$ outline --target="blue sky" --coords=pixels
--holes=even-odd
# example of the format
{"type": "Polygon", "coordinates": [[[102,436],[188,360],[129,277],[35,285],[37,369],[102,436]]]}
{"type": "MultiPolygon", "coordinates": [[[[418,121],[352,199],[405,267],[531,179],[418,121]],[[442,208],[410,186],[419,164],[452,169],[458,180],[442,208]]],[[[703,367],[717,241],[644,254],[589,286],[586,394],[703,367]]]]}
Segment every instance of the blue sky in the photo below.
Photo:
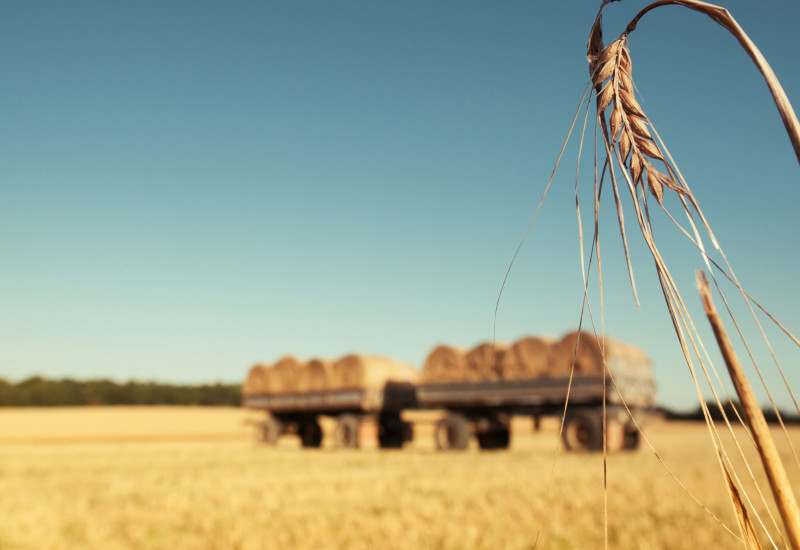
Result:
{"type": "MultiPolygon", "coordinates": [[[[304,358],[337,357],[349,352],[382,354],[418,365],[440,341],[465,347],[492,339],[494,305],[509,262],[541,195],[588,77],[584,45],[600,2],[158,2],[114,3],[64,2],[6,3],[0,7],[0,241],[0,372],[15,381],[31,375],[152,379],[181,382],[240,381],[254,361],[271,362],[288,353],[304,358]]],[[[762,78],[736,42],[711,20],[681,7],[664,7],[646,16],[630,39],[634,76],[646,110],[669,146],[746,288],[793,331],[800,332],[797,304],[799,167],[762,78]]],[[[527,334],[559,335],[577,326],[582,292],[574,200],[577,141],[572,141],[538,220],[506,285],[497,320],[497,338],[508,342],[527,334]]],[[[632,300],[610,203],[605,203],[602,230],[606,332],[644,347],[654,359],[663,404],[691,408],[697,399],[656,283],[652,262],[634,232],[630,236],[642,310],[632,300]]],[[[756,3],[741,0],[724,4],[759,46],[796,106],[800,101],[796,30],[800,4],[788,0],[756,3]]],[[[703,262],[682,236],[662,222],[657,237],[688,302],[695,307],[694,270],[703,262]]],[[[606,8],[606,38],[615,37],[644,3],[625,0],[606,8]]],[[[798,350],[777,337],[775,344],[793,385],[800,385],[798,350]]],[[[790,404],[771,369],[765,375],[781,406],[790,404]]],[[[578,179],[582,190],[592,189],[588,164],[578,179]]]]}

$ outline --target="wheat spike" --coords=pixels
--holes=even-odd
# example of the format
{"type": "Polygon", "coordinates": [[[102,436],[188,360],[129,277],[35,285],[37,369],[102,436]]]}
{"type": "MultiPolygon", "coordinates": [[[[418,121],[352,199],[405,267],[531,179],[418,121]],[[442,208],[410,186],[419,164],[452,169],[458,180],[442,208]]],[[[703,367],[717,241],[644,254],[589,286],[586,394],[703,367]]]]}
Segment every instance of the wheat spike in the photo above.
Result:
{"type": "Polygon", "coordinates": [[[635,97],[631,69],[632,65],[626,35],[612,42],[602,50],[590,66],[593,84],[597,90],[597,113],[605,112],[611,106],[609,137],[610,143],[617,148],[621,161],[628,171],[635,186],[645,185],[661,204],[663,200],[664,186],[680,194],[689,194],[669,173],[669,166],[648,128],[651,124],[635,97]],[[667,169],[667,173],[658,170],[652,162],[661,162],[667,169]]]}

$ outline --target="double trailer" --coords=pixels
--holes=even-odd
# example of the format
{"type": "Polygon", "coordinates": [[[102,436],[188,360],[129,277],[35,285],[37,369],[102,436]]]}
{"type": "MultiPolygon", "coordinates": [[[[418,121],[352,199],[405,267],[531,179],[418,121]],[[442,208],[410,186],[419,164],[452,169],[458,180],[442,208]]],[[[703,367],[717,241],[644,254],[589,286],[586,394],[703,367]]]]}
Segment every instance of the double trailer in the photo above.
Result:
{"type": "Polygon", "coordinates": [[[654,404],[655,384],[650,364],[620,361],[610,364],[606,375],[575,375],[571,377],[544,377],[515,380],[491,380],[435,383],[387,382],[383,387],[342,389],[299,393],[247,395],[243,398],[243,406],[268,412],[259,428],[260,440],[273,445],[283,434],[298,434],[304,447],[320,447],[323,434],[318,418],[325,416],[336,419],[334,438],[335,446],[343,448],[358,448],[360,425],[367,419],[374,421],[378,429],[378,443],[381,448],[399,448],[413,439],[413,425],[402,418],[404,410],[441,410],[445,413],[436,423],[434,433],[436,448],[442,450],[464,450],[474,435],[481,449],[501,449],[509,447],[511,438],[510,427],[512,417],[525,415],[532,418],[537,427],[542,416],[563,416],[567,404],[562,436],[566,449],[577,451],[594,451],[603,449],[603,415],[605,394],[606,440],[608,450],[633,449],[637,447],[639,428],[654,404]]]}

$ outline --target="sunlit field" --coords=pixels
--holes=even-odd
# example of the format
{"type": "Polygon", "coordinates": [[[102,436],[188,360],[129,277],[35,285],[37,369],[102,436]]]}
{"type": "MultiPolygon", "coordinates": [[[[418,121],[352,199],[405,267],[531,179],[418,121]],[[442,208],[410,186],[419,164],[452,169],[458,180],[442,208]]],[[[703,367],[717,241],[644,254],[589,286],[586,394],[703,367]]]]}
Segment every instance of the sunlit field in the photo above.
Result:
{"type": "MultiPolygon", "coordinates": [[[[263,548],[487,548],[533,548],[541,524],[537,548],[603,548],[603,455],[560,453],[555,461],[556,423],[543,423],[543,430],[535,434],[528,419],[515,420],[511,450],[482,453],[474,446],[464,453],[434,452],[429,415],[419,415],[416,442],[400,451],[379,451],[368,429],[361,451],[335,451],[326,441],[322,450],[302,450],[296,438],[284,437],[276,449],[256,445],[246,420],[254,415],[237,408],[143,408],[0,409],[0,545],[1,549],[126,548],[258,549],[263,548]]],[[[611,454],[608,463],[609,548],[733,548],[737,541],[685,492],[645,446],[635,452],[611,454]]],[[[717,517],[739,534],[704,424],[668,424],[660,421],[651,423],[647,434],[669,468],[717,517]]],[[[796,487],[800,476],[787,452],[787,468],[796,487]]],[[[791,438],[800,445],[800,430],[792,429],[791,438]]],[[[788,449],[782,433],[777,436],[780,449],[788,449]]]]}

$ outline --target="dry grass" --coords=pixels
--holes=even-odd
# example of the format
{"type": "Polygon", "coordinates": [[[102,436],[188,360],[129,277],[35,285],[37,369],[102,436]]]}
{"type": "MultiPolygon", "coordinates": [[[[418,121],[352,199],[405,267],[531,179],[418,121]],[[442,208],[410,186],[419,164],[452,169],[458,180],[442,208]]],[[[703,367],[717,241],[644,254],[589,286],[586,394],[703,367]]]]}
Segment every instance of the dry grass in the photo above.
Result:
{"type": "MultiPolygon", "coordinates": [[[[134,548],[506,548],[532,548],[540,512],[546,506],[539,549],[602,547],[603,535],[602,456],[560,454],[549,498],[547,493],[555,442],[555,423],[545,423],[542,433],[533,434],[529,420],[516,421],[512,449],[507,452],[434,453],[428,415],[422,415],[417,442],[403,451],[381,452],[371,446],[360,451],[301,450],[295,438],[284,438],[276,449],[253,445],[242,423],[249,413],[237,409],[101,408],[65,410],[0,410],[0,473],[4,487],[0,505],[0,549],[134,548]],[[17,424],[30,429],[29,442],[23,442],[17,424]],[[142,439],[149,431],[152,441],[142,439]]],[[[734,540],[686,496],[647,450],[609,456],[610,548],[731,548],[734,540]]],[[[725,486],[716,474],[714,455],[704,425],[654,423],[649,434],[674,472],[719,516],[735,529],[725,486]]],[[[793,439],[800,440],[800,431],[792,430],[793,439]]]]}
{"type": "MultiPolygon", "coordinates": [[[[657,275],[678,340],[709,424],[709,436],[719,450],[719,467],[730,490],[731,501],[741,520],[743,537],[754,529],[749,523],[751,500],[763,497],[748,494],[740,477],[748,476],[753,485],[757,482],[750,474],[750,462],[744,454],[738,455],[738,439],[734,433],[721,437],[711,422],[705,402],[701,380],[705,379],[721,412],[727,398],[719,374],[708,356],[696,324],[669,268],[656,245],[650,217],[660,210],[700,253],[705,265],[760,378],[764,380],[761,368],[751,353],[748,342],[718,281],[714,270],[730,282],[743,299],[767,347],[773,350],[756,313],[756,308],[764,310],[742,287],[675,161],[636,99],[628,37],[646,13],[664,5],[680,5],[706,15],[732,33],[751,57],[766,80],[800,161],[800,125],[776,77],[756,47],[728,12],[723,8],[695,0],[660,0],[645,7],[631,22],[619,38],[604,47],[603,38],[602,12],[612,0],[604,0],[591,30],[587,47],[587,57],[597,104],[595,136],[600,128],[605,161],[599,155],[595,138],[594,194],[594,228],[588,270],[584,260],[583,234],[576,179],[576,206],[579,222],[582,273],[588,297],[588,277],[595,261],[600,291],[600,319],[604,318],[602,276],[599,240],[600,194],[607,176],[612,189],[633,293],[637,296],[628,248],[620,189],[628,189],[638,227],[655,263],[657,275]],[[676,192],[669,198],[686,216],[686,226],[682,225],[666,203],[665,189],[676,192]],[[748,467],[732,474],[727,464],[732,461],[733,455],[748,467]],[[657,202],[659,207],[650,210],[647,189],[657,202]],[[736,449],[724,443],[732,437],[737,442],[736,449]],[[707,248],[706,239],[714,248],[707,248]]],[[[791,547],[798,547],[797,508],[793,498],[781,498],[782,509],[790,508],[783,516],[791,530],[791,547]]],[[[772,488],[778,495],[790,495],[793,487],[776,482],[772,488]]],[[[794,400],[794,395],[779,360],[773,353],[775,365],[794,400]]],[[[763,311],[796,345],[800,342],[772,316],[763,311]]],[[[596,331],[597,324],[589,306],[589,320],[596,331]]],[[[778,415],[771,391],[764,384],[768,396],[778,415]]],[[[759,521],[771,522],[760,517],[756,506],[752,514],[759,521]]],[[[779,536],[777,522],[773,521],[775,537],[779,536]]],[[[585,122],[580,144],[582,149],[586,126],[585,122]]],[[[797,462],[797,454],[792,447],[791,451],[797,462]]]]}

